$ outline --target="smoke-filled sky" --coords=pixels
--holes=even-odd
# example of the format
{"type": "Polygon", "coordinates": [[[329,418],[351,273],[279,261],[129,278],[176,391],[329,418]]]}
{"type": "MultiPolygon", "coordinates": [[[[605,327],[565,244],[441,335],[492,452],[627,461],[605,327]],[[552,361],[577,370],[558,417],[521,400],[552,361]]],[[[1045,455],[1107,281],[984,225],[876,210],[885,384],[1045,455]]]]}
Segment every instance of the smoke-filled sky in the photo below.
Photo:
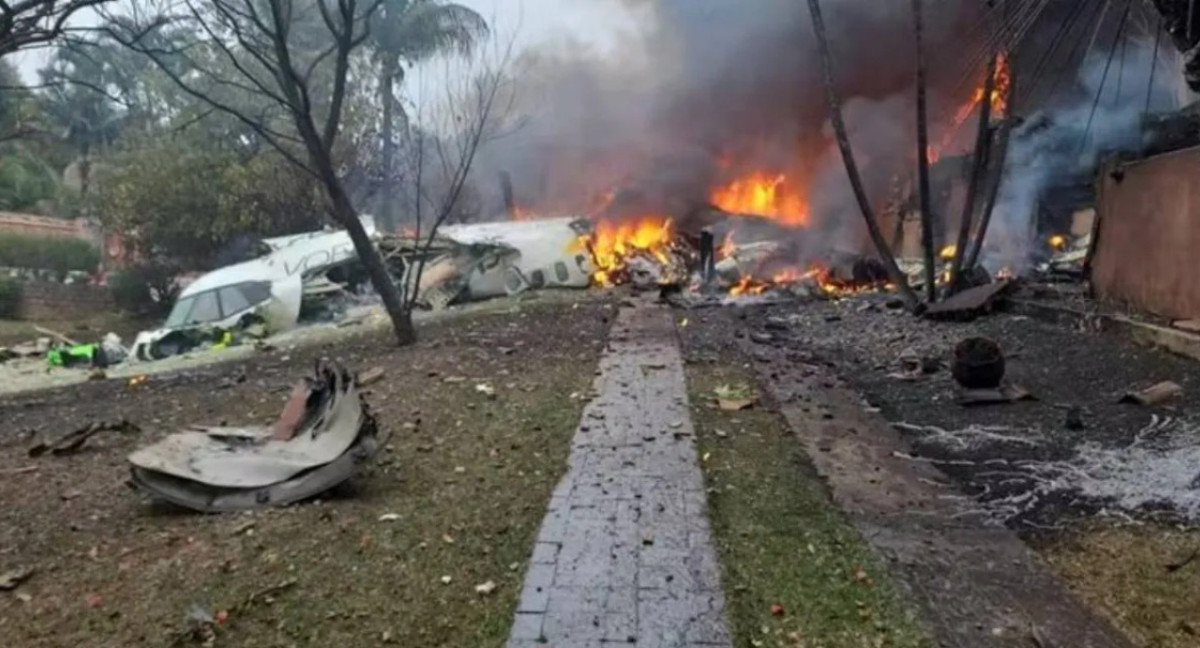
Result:
{"type": "MultiPolygon", "coordinates": [[[[527,52],[517,67],[520,89],[518,110],[527,123],[521,131],[481,153],[478,176],[485,178],[503,171],[512,174],[519,202],[553,211],[586,211],[588,201],[613,189],[627,192],[632,203],[624,211],[650,210],[678,215],[707,200],[710,189],[753,171],[787,176],[789,192],[804,194],[821,220],[837,225],[851,220],[839,213],[851,203],[839,159],[829,154],[828,113],[807,5],[795,0],[577,0],[563,4],[604,15],[608,42],[601,48],[582,48],[567,43],[568,30],[527,52]],[[638,12],[631,22],[626,11],[638,12]]],[[[874,0],[825,0],[824,5],[847,116],[868,182],[880,187],[913,152],[911,88],[915,54],[909,3],[880,3],[874,0]]],[[[928,18],[927,35],[931,49],[946,61],[973,46],[959,37],[981,4],[964,0],[939,4],[928,18]]]]}

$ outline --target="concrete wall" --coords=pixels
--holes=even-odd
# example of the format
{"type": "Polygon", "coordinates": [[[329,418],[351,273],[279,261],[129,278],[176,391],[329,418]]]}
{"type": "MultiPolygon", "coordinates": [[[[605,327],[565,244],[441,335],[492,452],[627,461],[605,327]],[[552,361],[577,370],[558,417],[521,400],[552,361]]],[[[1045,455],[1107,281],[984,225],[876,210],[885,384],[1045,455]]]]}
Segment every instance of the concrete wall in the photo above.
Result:
{"type": "Polygon", "coordinates": [[[1097,294],[1101,299],[1172,319],[1200,319],[1200,274],[1197,270],[1196,255],[1200,250],[1200,151],[1200,147],[1171,152],[1122,166],[1102,176],[1097,204],[1098,229],[1092,264],[1092,281],[1097,294]]]}
{"type": "Polygon", "coordinates": [[[115,310],[109,290],[103,287],[81,284],[69,285],[51,282],[34,281],[22,283],[21,303],[18,312],[19,318],[27,320],[61,320],[86,317],[115,310]]]}

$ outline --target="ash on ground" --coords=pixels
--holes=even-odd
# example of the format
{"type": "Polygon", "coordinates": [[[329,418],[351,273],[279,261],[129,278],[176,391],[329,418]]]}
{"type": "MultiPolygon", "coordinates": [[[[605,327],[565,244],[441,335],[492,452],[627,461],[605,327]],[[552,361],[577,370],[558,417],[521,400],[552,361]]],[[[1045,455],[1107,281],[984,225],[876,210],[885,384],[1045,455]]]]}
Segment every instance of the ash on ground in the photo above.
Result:
{"type": "Polygon", "coordinates": [[[1019,528],[1055,527],[1081,516],[1100,514],[1200,524],[1200,379],[1194,361],[1137,345],[1117,335],[1080,331],[1003,312],[968,323],[932,322],[886,306],[884,295],[863,295],[841,300],[744,308],[732,318],[743,336],[817,355],[864,395],[867,407],[876,408],[912,442],[911,461],[932,461],[998,522],[1019,528]],[[974,335],[999,341],[1007,361],[1007,382],[1029,391],[1037,400],[968,408],[958,402],[959,390],[949,371],[956,343],[974,335]],[[1154,407],[1119,402],[1123,394],[1169,380],[1182,385],[1182,394],[1154,407]]]}

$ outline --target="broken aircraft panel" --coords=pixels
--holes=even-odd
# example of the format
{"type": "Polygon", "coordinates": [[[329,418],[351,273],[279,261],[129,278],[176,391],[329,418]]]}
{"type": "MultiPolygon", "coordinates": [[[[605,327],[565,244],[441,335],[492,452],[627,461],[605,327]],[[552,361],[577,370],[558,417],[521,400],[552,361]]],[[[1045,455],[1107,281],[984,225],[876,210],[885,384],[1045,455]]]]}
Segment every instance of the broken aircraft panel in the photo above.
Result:
{"type": "Polygon", "coordinates": [[[355,476],[378,450],[377,423],[363,402],[353,377],[337,363],[319,363],[315,377],[307,380],[300,395],[303,408],[293,435],[282,438],[270,428],[198,428],[173,435],[130,454],[133,483],[152,497],[201,512],[222,512],[285,505],[316,496],[355,476]]]}
{"type": "MultiPolygon", "coordinates": [[[[592,229],[587,219],[571,218],[445,226],[429,241],[414,236],[378,234],[369,216],[363,222],[397,281],[416,291],[420,307],[438,309],[454,303],[499,297],[547,287],[587,288],[595,268],[582,240],[592,229]]],[[[183,353],[212,338],[207,332],[235,330],[254,322],[264,322],[271,332],[293,328],[310,306],[365,282],[354,248],[347,232],[326,230],[263,240],[263,256],[207,273],[185,288],[161,329],[139,333],[131,353],[137,360],[155,360],[183,353]]]]}

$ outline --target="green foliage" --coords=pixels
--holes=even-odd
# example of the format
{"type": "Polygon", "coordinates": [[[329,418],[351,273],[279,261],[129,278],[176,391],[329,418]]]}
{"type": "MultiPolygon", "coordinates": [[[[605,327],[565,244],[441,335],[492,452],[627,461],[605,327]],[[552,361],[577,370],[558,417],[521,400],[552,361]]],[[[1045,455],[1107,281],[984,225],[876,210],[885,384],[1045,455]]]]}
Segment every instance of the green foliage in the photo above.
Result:
{"type": "Polygon", "coordinates": [[[127,313],[142,317],[162,317],[168,313],[180,290],[177,280],[178,269],[166,263],[153,262],[136,266],[114,274],[109,280],[109,287],[116,306],[127,313]]]}
{"type": "Polygon", "coordinates": [[[53,171],[43,161],[26,151],[19,151],[14,154],[0,156],[0,209],[14,211],[29,211],[39,204],[56,197],[58,184],[53,171]]]}
{"type": "Polygon", "coordinates": [[[324,204],[314,181],[279,155],[269,152],[247,157],[235,151],[223,151],[205,143],[181,139],[168,139],[136,146],[110,160],[98,173],[95,200],[96,213],[106,230],[124,233],[128,245],[144,259],[169,259],[188,269],[206,269],[220,250],[237,236],[252,235],[268,236],[311,229],[321,224],[324,204]]]}
{"type": "Polygon", "coordinates": [[[92,244],[82,239],[39,236],[19,234],[0,234],[0,267],[49,271],[61,278],[73,271],[94,272],[98,267],[100,260],[100,251],[92,244]]]}
{"type": "Polygon", "coordinates": [[[18,280],[10,277],[0,277],[0,318],[5,319],[13,319],[17,318],[20,303],[22,283],[18,280]]]}

